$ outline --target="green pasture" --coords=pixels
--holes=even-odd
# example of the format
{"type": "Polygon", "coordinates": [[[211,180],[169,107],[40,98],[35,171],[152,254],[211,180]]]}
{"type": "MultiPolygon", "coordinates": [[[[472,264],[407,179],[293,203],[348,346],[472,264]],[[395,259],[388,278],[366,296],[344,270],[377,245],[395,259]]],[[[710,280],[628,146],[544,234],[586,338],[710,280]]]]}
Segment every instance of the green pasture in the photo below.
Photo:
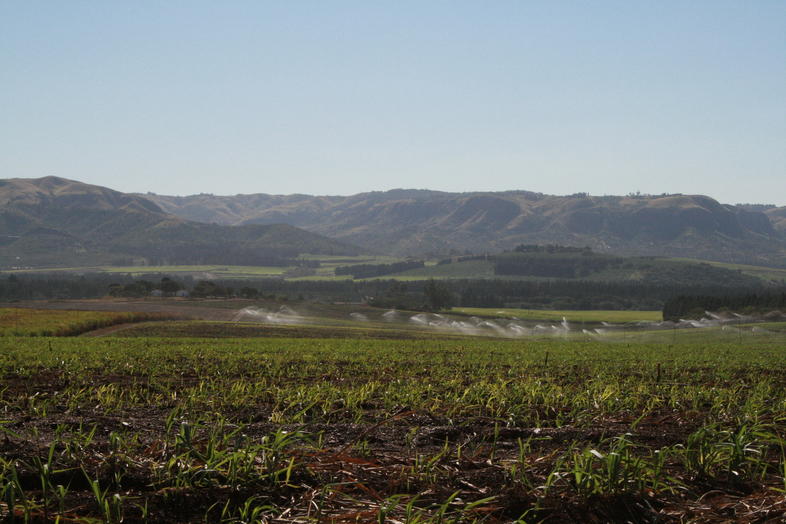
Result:
{"type": "Polygon", "coordinates": [[[786,281],[786,268],[776,268],[744,264],[725,263],[721,262],[700,260],[684,258],[674,258],[673,260],[692,262],[701,262],[718,267],[726,269],[735,270],[745,274],[769,281],[780,282],[786,281]]]}

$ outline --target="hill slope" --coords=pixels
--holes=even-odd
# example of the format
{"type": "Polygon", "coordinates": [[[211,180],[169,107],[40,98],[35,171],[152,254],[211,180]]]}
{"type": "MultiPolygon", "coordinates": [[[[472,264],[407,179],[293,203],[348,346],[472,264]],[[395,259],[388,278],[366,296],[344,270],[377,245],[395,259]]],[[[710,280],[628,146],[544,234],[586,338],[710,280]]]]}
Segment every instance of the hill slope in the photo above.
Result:
{"type": "Polygon", "coordinates": [[[452,250],[480,252],[509,249],[519,244],[554,244],[591,247],[595,250],[632,255],[664,255],[753,264],[783,266],[786,262],[786,245],[783,229],[784,218],[773,209],[767,213],[742,206],[723,205],[708,197],[699,195],[615,196],[594,197],[586,195],[556,196],[520,191],[489,193],[450,193],[420,190],[394,190],[385,192],[373,192],[344,197],[251,195],[170,197],[150,194],[145,196],[168,212],[190,219],[229,224],[262,224],[285,222],[314,232],[341,239],[379,251],[399,255],[443,254],[452,250]]]}
{"type": "Polygon", "coordinates": [[[359,249],[286,224],[248,225],[233,227],[189,221],[167,213],[150,200],[101,187],[55,177],[47,177],[39,179],[0,179],[0,267],[23,266],[53,266],[143,263],[190,263],[265,264],[301,253],[340,254],[356,254],[359,249]]]}
{"type": "Polygon", "coordinates": [[[786,207],[773,207],[773,208],[766,210],[765,213],[769,218],[772,223],[774,228],[783,235],[786,236],[786,207]]]}

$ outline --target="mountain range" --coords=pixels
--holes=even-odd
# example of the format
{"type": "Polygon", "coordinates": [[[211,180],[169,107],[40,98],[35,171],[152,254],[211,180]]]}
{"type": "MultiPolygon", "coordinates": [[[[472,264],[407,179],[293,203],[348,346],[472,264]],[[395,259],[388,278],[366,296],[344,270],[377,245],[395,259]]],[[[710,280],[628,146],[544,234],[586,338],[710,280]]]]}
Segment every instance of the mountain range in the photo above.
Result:
{"type": "Polygon", "coordinates": [[[285,224],[249,225],[233,227],[192,221],[167,213],[151,200],[102,187],[56,177],[47,177],[36,179],[0,179],[0,267],[123,265],[142,264],[200,264],[273,265],[302,253],[351,255],[360,252],[358,248],[285,224]]]}
{"type": "Polygon", "coordinates": [[[455,193],[421,190],[395,190],[344,196],[275,195],[257,194],[226,196],[209,195],[175,196],[128,194],[55,176],[36,179],[0,179],[0,266],[82,266],[116,264],[196,264],[275,265],[304,253],[344,255],[371,253],[421,257],[471,253],[494,253],[526,244],[590,247],[595,251],[627,255],[671,256],[780,267],[786,267],[786,208],[754,204],[726,205],[704,195],[666,195],[592,196],[585,194],[558,196],[522,191],[455,193]]]}
{"type": "Polygon", "coordinates": [[[393,190],[345,196],[272,195],[262,194],[219,196],[204,194],[182,197],[149,194],[143,195],[168,212],[187,219],[229,225],[286,223],[382,253],[421,256],[471,251],[475,253],[496,252],[524,244],[555,244],[569,246],[589,246],[595,251],[631,255],[660,255],[762,265],[786,266],[786,207],[759,205],[724,205],[707,196],[674,194],[666,195],[592,196],[585,194],[558,196],[522,191],[455,193],[420,190],[393,190]]]}

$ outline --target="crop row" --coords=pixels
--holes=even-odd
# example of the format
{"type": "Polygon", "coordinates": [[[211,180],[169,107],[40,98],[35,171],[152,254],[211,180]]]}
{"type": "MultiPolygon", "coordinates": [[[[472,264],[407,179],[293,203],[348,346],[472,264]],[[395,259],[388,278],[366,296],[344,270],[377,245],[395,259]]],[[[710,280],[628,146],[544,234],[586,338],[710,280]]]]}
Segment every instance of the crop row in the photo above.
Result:
{"type": "Polygon", "coordinates": [[[679,521],[748,520],[783,517],[786,468],[786,371],[782,340],[774,335],[739,342],[688,343],[677,345],[580,341],[413,340],[409,341],[289,339],[101,339],[5,338],[0,341],[0,488],[0,518],[158,522],[441,521],[582,520],[679,521]]]}
{"type": "Polygon", "coordinates": [[[157,313],[131,312],[111,312],[68,310],[45,310],[21,308],[0,308],[0,336],[74,336],[98,329],[125,323],[135,323],[156,320],[166,320],[175,318],[175,316],[157,313]]]}

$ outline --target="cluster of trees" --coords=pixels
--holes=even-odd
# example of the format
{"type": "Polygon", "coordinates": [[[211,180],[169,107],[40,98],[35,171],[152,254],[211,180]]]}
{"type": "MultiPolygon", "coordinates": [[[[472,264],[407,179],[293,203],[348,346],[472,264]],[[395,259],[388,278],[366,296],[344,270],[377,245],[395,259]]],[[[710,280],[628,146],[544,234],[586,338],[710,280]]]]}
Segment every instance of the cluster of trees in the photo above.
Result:
{"type": "Polygon", "coordinates": [[[160,292],[162,296],[173,296],[179,291],[184,289],[183,284],[168,277],[163,277],[158,284],[144,279],[139,280],[135,280],[126,284],[113,283],[108,286],[108,293],[110,296],[121,297],[143,297],[151,295],[156,290],[160,292]]]}
{"type": "Polygon", "coordinates": [[[125,284],[113,283],[109,285],[107,291],[110,296],[119,297],[140,297],[149,296],[155,288],[155,284],[153,282],[146,280],[137,280],[125,284]]]}
{"type": "Polygon", "coordinates": [[[554,245],[522,244],[516,246],[513,251],[519,253],[538,253],[557,254],[576,253],[591,254],[593,253],[590,247],[578,247],[554,245]]]}
{"type": "Polygon", "coordinates": [[[518,246],[511,252],[507,252],[493,257],[495,274],[502,276],[532,276],[552,278],[581,278],[603,270],[611,266],[619,266],[623,263],[624,259],[620,257],[596,254],[588,247],[575,247],[555,245],[533,245],[523,244],[518,246]]]}
{"type": "Polygon", "coordinates": [[[0,301],[58,298],[94,298],[108,295],[139,297],[150,296],[156,288],[163,295],[173,294],[182,289],[188,291],[192,297],[227,297],[297,299],[350,302],[368,301],[382,307],[437,310],[454,305],[484,307],[517,307],[539,309],[660,309],[668,302],[666,315],[685,316],[685,312],[694,309],[743,309],[750,306],[786,310],[786,298],[779,293],[767,292],[763,286],[737,286],[734,280],[698,278],[693,282],[608,282],[581,280],[444,280],[418,281],[374,280],[292,281],[281,279],[250,279],[240,282],[236,279],[196,280],[190,277],[174,278],[164,275],[142,279],[123,275],[91,274],[81,276],[64,274],[20,274],[0,278],[0,301]],[[732,300],[723,297],[737,297],[732,300]]]}
{"type": "Polygon", "coordinates": [[[113,283],[127,284],[134,280],[130,277],[98,274],[82,276],[78,275],[56,274],[45,275],[39,274],[13,274],[0,279],[0,300],[7,301],[47,299],[88,298],[98,298],[106,295],[109,286],[113,283]]]}
{"type": "Polygon", "coordinates": [[[426,309],[433,311],[437,311],[449,308],[455,306],[455,297],[448,286],[443,282],[430,279],[424,287],[424,296],[426,303],[426,309]]]}
{"type": "Polygon", "coordinates": [[[760,282],[755,278],[736,270],[732,270],[703,263],[686,262],[652,257],[624,257],[595,253],[587,248],[575,248],[555,246],[519,246],[516,251],[501,254],[494,257],[494,270],[496,275],[505,276],[532,276],[548,278],[566,278],[579,279],[591,277],[607,271],[606,276],[616,275],[615,280],[630,278],[634,275],[639,284],[661,286],[672,290],[676,286],[700,286],[714,288],[749,288],[758,286],[760,282]]]}
{"type": "Polygon", "coordinates": [[[563,254],[545,254],[541,252],[530,253],[511,253],[500,255],[495,258],[494,271],[496,275],[515,276],[533,276],[555,278],[580,278],[606,269],[611,266],[620,266],[623,262],[622,258],[582,252],[563,254]]]}
{"type": "Polygon", "coordinates": [[[260,292],[256,287],[245,286],[239,289],[213,281],[201,280],[195,284],[190,293],[192,297],[199,298],[230,298],[235,297],[253,299],[260,297],[260,292]]]}
{"type": "Polygon", "coordinates": [[[188,291],[189,296],[196,298],[230,298],[234,297],[254,299],[261,295],[257,288],[247,286],[237,289],[231,286],[219,284],[213,281],[201,280],[195,283],[191,289],[187,290],[184,284],[168,277],[163,277],[158,284],[145,280],[136,280],[125,285],[115,284],[109,284],[109,295],[123,297],[144,297],[152,295],[158,290],[161,296],[175,296],[180,291],[188,291]]]}
{"type": "MultiPolygon", "coordinates": [[[[451,304],[469,307],[514,307],[538,309],[600,309],[621,310],[630,309],[659,310],[669,298],[687,291],[697,295],[730,294],[731,288],[718,285],[698,285],[694,286],[678,284],[667,285],[630,282],[570,281],[442,280],[436,282],[451,294],[451,304]]],[[[419,281],[404,282],[386,281],[372,281],[352,284],[357,296],[374,296],[373,304],[383,307],[391,307],[419,309],[429,307],[424,299],[429,282],[419,281]]],[[[752,293],[761,288],[748,288],[752,293]]],[[[301,290],[304,294],[309,295],[309,291],[301,290]]]]}
{"type": "Polygon", "coordinates": [[[613,256],[596,254],[588,247],[575,247],[555,245],[527,245],[523,244],[516,247],[513,251],[495,255],[475,255],[461,256],[439,260],[438,265],[478,260],[486,260],[494,262],[494,271],[496,275],[505,276],[532,276],[552,278],[580,278],[605,269],[611,266],[619,266],[623,264],[625,259],[613,256]]]}
{"type": "Polygon", "coordinates": [[[106,296],[137,298],[152,296],[157,290],[163,296],[174,296],[181,290],[188,291],[190,296],[199,297],[230,297],[257,298],[261,296],[260,288],[265,288],[265,284],[272,281],[258,281],[240,288],[233,287],[238,281],[215,282],[211,281],[194,281],[191,277],[175,278],[164,276],[159,279],[134,278],[126,275],[113,275],[96,273],[85,275],[53,274],[49,275],[26,274],[22,275],[12,275],[0,279],[0,301],[36,300],[41,299],[71,299],[98,298],[106,296]]]}
{"type": "Polygon", "coordinates": [[[674,288],[619,282],[614,283],[593,281],[562,281],[558,280],[536,281],[514,281],[494,280],[480,281],[471,280],[454,282],[460,305],[471,307],[514,307],[538,309],[609,309],[613,310],[636,309],[659,309],[665,300],[678,291],[674,288]]]}
{"type": "Polygon", "coordinates": [[[682,318],[699,318],[705,315],[705,311],[730,311],[740,313],[765,313],[777,310],[786,310],[786,291],[778,293],[771,292],[716,296],[706,295],[681,295],[668,299],[665,303],[663,309],[663,317],[667,320],[678,320],[682,318]]]}
{"type": "Polygon", "coordinates": [[[463,262],[481,260],[492,260],[494,255],[464,255],[450,258],[443,259],[438,261],[436,265],[444,265],[463,262]]]}
{"type": "Polygon", "coordinates": [[[367,297],[372,305],[378,307],[402,309],[436,311],[447,309],[458,304],[458,297],[447,282],[431,279],[425,282],[407,283],[396,281],[387,281],[390,285],[383,289],[378,286],[375,294],[367,297]]]}
{"type": "Polygon", "coordinates": [[[370,278],[397,273],[405,271],[424,267],[424,262],[421,260],[406,261],[388,264],[363,264],[347,266],[340,266],[335,269],[335,275],[350,275],[354,278],[370,278]]]}

